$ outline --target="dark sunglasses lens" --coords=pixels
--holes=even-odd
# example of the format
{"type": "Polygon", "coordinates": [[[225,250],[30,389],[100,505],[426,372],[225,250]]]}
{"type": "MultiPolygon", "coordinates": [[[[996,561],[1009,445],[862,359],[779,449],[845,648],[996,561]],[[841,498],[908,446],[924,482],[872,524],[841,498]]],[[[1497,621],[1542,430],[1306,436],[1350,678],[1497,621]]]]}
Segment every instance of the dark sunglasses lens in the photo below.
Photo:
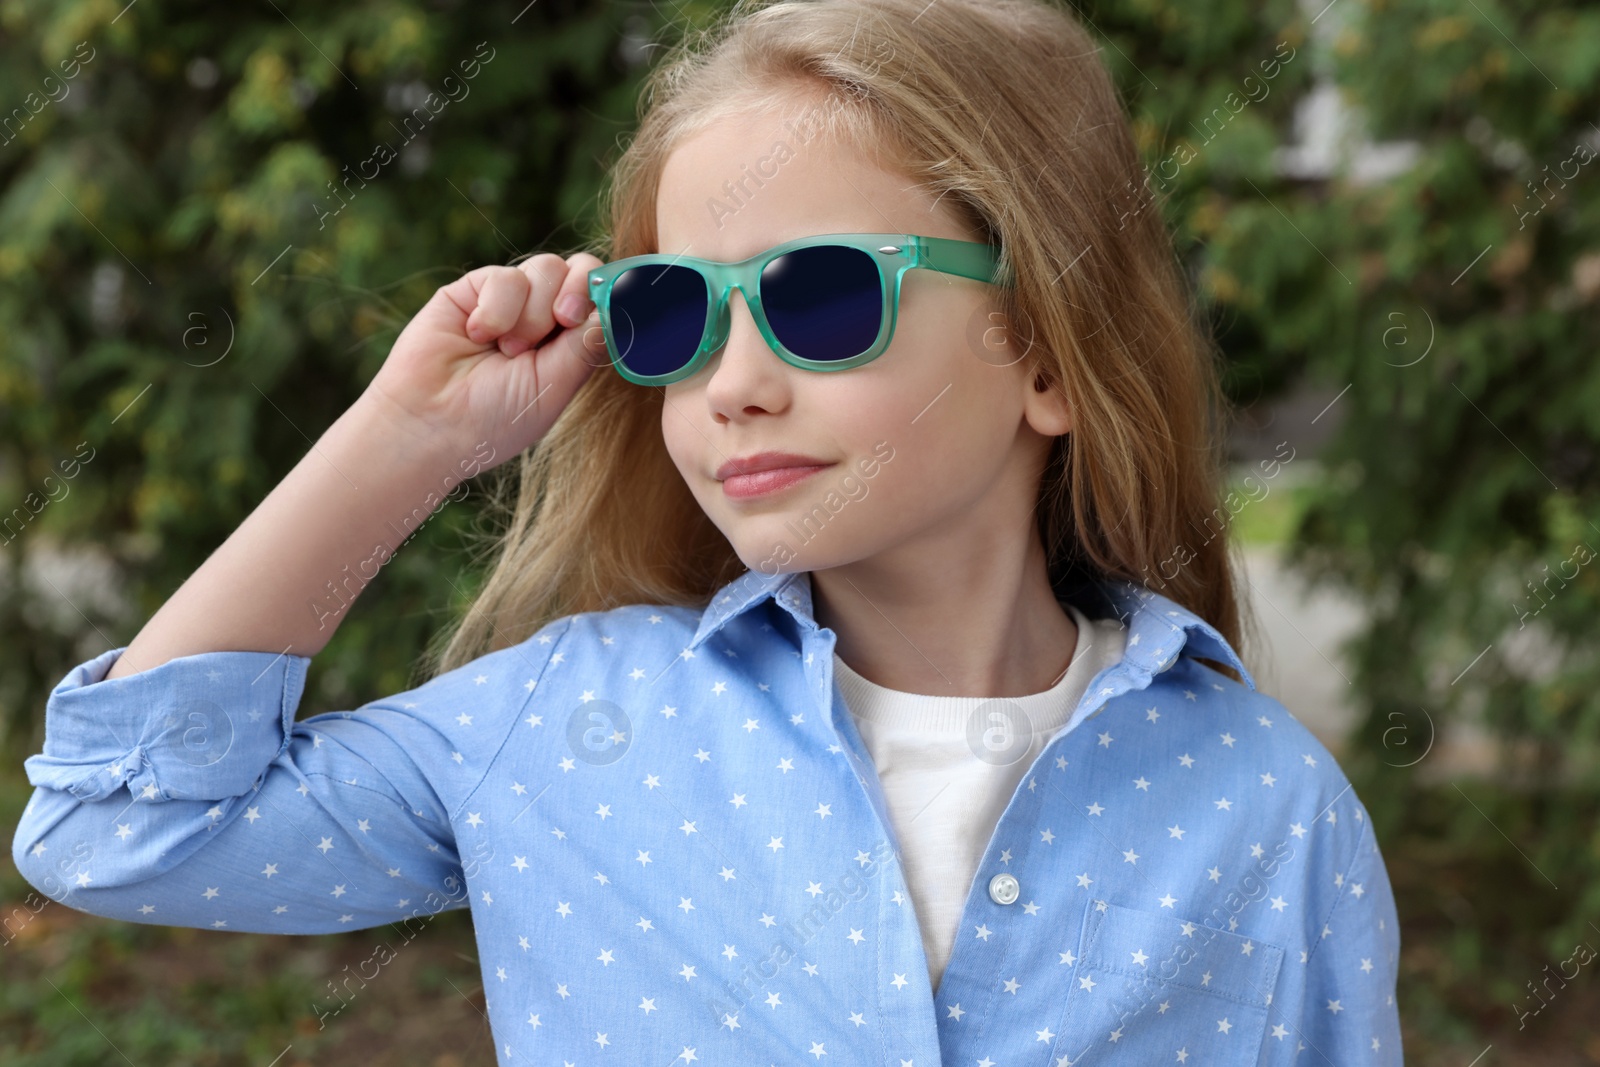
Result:
{"type": "Polygon", "coordinates": [[[847,360],[867,351],[878,336],[883,322],[883,291],[878,265],[868,252],[847,246],[825,245],[797,249],[773,259],[762,272],[760,286],[762,306],[774,333],[785,348],[802,358],[821,362],[847,360]]]}
{"type": "Polygon", "coordinates": [[[625,368],[639,376],[656,376],[679,371],[693,360],[706,327],[709,293],[706,281],[698,271],[683,265],[650,265],[627,269],[614,280],[611,290],[609,312],[612,340],[625,368]]]}

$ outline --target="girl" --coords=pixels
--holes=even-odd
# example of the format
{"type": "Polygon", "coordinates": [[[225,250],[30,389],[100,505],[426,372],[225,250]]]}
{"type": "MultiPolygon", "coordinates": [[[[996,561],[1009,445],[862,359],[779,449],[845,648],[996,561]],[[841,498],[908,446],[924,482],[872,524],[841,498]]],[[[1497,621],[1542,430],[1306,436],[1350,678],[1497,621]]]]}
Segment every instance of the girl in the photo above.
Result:
{"type": "MultiPolygon", "coordinates": [[[[501,1063],[796,1064],[1399,1063],[1396,907],[1369,818],[1334,759],[1245,669],[1221,508],[1212,350],[1194,328],[1159,215],[1127,200],[1140,169],[1127,124],[1091,36],[1045,0],[791,0],[747,5],[654,71],[642,124],[613,175],[608,252],[477,269],[438,291],[403,333],[365,395],[128,645],[77,666],[52,693],[13,857],[31,883],[70,907],[135,921],[302,935],[383,926],[384,950],[443,908],[471,908],[501,1063]],[[427,684],[359,707],[295,720],[307,668],[365,582],[460,477],[523,454],[521,489],[498,563],[427,684]]],[[[347,979],[315,1008],[324,1023],[360,993],[347,979]]]]}

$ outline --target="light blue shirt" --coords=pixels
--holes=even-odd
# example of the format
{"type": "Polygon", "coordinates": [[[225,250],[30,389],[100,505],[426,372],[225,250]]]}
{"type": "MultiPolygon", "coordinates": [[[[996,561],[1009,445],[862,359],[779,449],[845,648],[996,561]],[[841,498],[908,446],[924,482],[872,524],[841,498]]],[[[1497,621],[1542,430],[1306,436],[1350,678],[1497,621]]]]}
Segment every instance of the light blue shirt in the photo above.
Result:
{"type": "Polygon", "coordinates": [[[1122,580],[1102,584],[1103,603],[1078,605],[1091,617],[1116,615],[1129,626],[1124,658],[1095,676],[1069,724],[1029,765],[983,854],[937,996],[934,992],[878,776],[832,680],[835,634],[813,620],[810,575],[745,572],[700,610],[643,604],[574,615],[407,692],[295,721],[309,658],[258,652],[206,652],[106,682],[117,648],[75,667],[48,698],[44,750],[24,763],[35,790],[13,838],[14,861],[32,886],[69,907],[129,921],[297,935],[375,928],[373,956],[307,1009],[327,1023],[441,910],[471,907],[496,1047],[502,1064],[818,1064],[1010,1067],[1116,1062],[1205,1065],[1402,1063],[1395,990],[1400,926],[1369,816],[1331,754],[1275,700],[1261,693],[1218,631],[1169,599],[1122,580]],[[1197,661],[1197,655],[1238,669],[1243,685],[1197,661]]]}

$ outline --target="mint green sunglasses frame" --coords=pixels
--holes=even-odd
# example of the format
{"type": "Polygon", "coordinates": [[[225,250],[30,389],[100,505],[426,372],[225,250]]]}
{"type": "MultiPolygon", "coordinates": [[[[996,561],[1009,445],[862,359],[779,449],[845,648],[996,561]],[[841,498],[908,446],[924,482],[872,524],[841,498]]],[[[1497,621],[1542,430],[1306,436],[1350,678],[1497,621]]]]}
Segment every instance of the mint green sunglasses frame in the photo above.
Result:
{"type": "Polygon", "coordinates": [[[591,298],[598,310],[606,345],[614,368],[625,380],[642,385],[666,385],[692,376],[727,342],[730,326],[729,299],[731,288],[738,287],[765,342],[783,361],[798,368],[824,372],[846,370],[868,363],[885,351],[894,335],[902,278],[907,270],[920,268],[994,284],[1000,265],[1000,246],[986,243],[897,233],[838,233],[807,236],[787,241],[741,261],[728,263],[679,255],[649,254],[618,259],[587,272],[591,298]],[[878,268],[884,312],[877,337],[868,349],[848,359],[819,361],[805,358],[787,349],[777,338],[762,307],[759,285],[762,272],[771,261],[794,250],[821,245],[840,245],[868,253],[878,268]],[[611,317],[610,299],[614,282],[627,270],[654,265],[688,267],[698,271],[708,286],[707,317],[696,355],[681,369],[667,374],[644,376],[629,370],[624,364],[625,353],[619,352],[611,317]]]}

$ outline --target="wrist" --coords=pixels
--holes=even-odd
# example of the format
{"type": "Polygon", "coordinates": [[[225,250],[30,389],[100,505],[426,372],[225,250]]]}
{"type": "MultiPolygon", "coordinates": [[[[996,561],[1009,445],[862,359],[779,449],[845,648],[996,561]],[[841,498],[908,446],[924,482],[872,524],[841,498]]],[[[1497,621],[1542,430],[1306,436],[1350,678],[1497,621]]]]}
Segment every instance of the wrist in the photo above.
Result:
{"type": "Polygon", "coordinates": [[[306,568],[310,581],[299,584],[310,593],[299,600],[308,609],[305,633],[319,650],[344,617],[346,610],[387,562],[447,504],[465,499],[468,479],[484,467],[471,448],[427,431],[380,397],[363,396],[334,422],[283,487],[288,494],[278,510],[293,515],[315,514],[322,521],[300,527],[309,538],[306,568]]]}
{"type": "Polygon", "coordinates": [[[494,464],[493,447],[486,441],[469,445],[429,429],[378,394],[366,393],[329,428],[313,452],[332,469],[331,489],[352,488],[359,494],[362,522],[384,521],[384,530],[407,530],[444,503],[445,499],[460,499],[466,492],[465,482],[494,464]]]}
{"type": "Polygon", "coordinates": [[[420,473],[444,473],[460,459],[471,454],[473,449],[458,439],[417,418],[380,391],[369,386],[334,425],[356,442],[368,457],[386,457],[420,473]]]}

